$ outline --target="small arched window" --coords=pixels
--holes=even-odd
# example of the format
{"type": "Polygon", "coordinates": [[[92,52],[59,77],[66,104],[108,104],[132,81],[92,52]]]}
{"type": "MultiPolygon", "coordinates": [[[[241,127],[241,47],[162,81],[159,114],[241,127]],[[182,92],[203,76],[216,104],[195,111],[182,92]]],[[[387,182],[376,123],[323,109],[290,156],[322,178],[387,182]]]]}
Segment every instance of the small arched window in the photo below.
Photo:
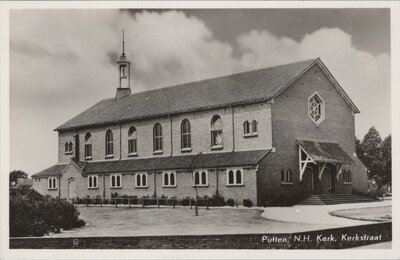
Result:
{"type": "Polygon", "coordinates": [[[245,135],[250,134],[250,123],[246,120],[243,125],[244,127],[244,133],[245,135]]]}
{"type": "Polygon", "coordinates": [[[228,173],[228,184],[234,184],[234,173],[231,169],[228,173]]]}
{"type": "Polygon", "coordinates": [[[243,185],[243,170],[241,169],[230,169],[232,170],[227,170],[227,184],[228,186],[243,185]]]}
{"type": "Polygon", "coordinates": [[[280,173],[281,175],[281,182],[285,182],[285,171],[282,169],[280,173]]]}
{"type": "Polygon", "coordinates": [[[68,154],[69,152],[69,146],[67,141],[65,144],[65,154],[68,154]]]}
{"type": "Polygon", "coordinates": [[[199,185],[200,183],[200,179],[199,172],[195,172],[194,175],[194,183],[195,185],[199,185]]]}
{"type": "Polygon", "coordinates": [[[201,175],[201,184],[203,185],[207,185],[208,184],[207,181],[207,174],[204,170],[201,175]]]}
{"type": "Polygon", "coordinates": [[[99,178],[95,175],[93,176],[89,176],[88,179],[88,188],[98,188],[98,179],[96,178],[99,178]]]}
{"type": "Polygon", "coordinates": [[[182,121],[181,126],[181,148],[182,150],[191,148],[191,127],[190,123],[188,119],[186,119],[182,121]]]}
{"type": "Polygon", "coordinates": [[[211,144],[212,148],[222,148],[223,146],[223,124],[221,119],[220,116],[216,115],[212,118],[211,123],[211,144]]]}
{"type": "Polygon", "coordinates": [[[120,188],[122,187],[121,183],[122,181],[121,177],[122,178],[120,174],[115,174],[110,176],[110,184],[111,188],[120,188]]]}
{"type": "Polygon", "coordinates": [[[89,132],[88,131],[85,135],[85,140],[84,138],[85,142],[84,147],[85,155],[85,159],[88,160],[92,158],[92,148],[91,137],[91,133],[89,132]]]}
{"type": "Polygon", "coordinates": [[[112,157],[113,155],[113,134],[111,130],[109,130],[111,129],[107,130],[105,137],[106,149],[106,157],[112,157]]]}
{"type": "Polygon", "coordinates": [[[343,173],[343,182],[346,183],[350,183],[352,182],[351,177],[351,171],[349,170],[345,170],[343,173]]]}
{"type": "Polygon", "coordinates": [[[147,175],[146,174],[142,174],[142,184],[145,188],[147,185],[147,175]]]}
{"type": "Polygon", "coordinates": [[[257,132],[258,126],[257,128],[258,122],[255,120],[253,120],[251,126],[251,131],[253,134],[257,133],[257,132]]]}
{"type": "Polygon", "coordinates": [[[161,153],[163,148],[162,147],[162,128],[160,124],[158,123],[157,122],[154,126],[153,131],[153,151],[157,153],[161,153]]]}
{"type": "Polygon", "coordinates": [[[136,179],[136,185],[137,187],[141,187],[142,185],[141,179],[141,175],[139,174],[137,174],[136,179]]]}
{"type": "Polygon", "coordinates": [[[236,184],[242,184],[242,172],[239,170],[237,170],[236,173],[236,184]]]}
{"type": "Polygon", "coordinates": [[[128,155],[136,155],[137,153],[137,132],[135,127],[130,127],[128,133],[128,155]]]}
{"type": "Polygon", "coordinates": [[[283,168],[281,171],[281,183],[284,184],[291,184],[292,182],[292,173],[291,169],[287,169],[286,172],[283,168]]]}
{"type": "Polygon", "coordinates": [[[71,141],[70,141],[68,145],[68,149],[69,151],[67,152],[71,154],[73,149],[73,145],[71,141]]]}
{"type": "Polygon", "coordinates": [[[165,172],[164,174],[163,172],[163,187],[176,187],[176,174],[175,172],[171,172],[169,173],[165,172]]]}

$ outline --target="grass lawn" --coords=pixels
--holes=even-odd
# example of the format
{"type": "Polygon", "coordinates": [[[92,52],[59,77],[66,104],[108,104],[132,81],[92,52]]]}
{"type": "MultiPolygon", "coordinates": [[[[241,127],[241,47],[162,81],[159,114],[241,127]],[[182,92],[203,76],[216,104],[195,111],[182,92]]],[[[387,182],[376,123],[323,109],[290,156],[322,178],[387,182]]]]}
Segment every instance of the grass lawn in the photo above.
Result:
{"type": "Polygon", "coordinates": [[[376,221],[380,222],[391,221],[392,217],[392,211],[391,206],[384,206],[382,207],[373,207],[354,209],[347,209],[330,212],[330,214],[334,216],[353,219],[369,221],[376,221]]]}
{"type": "Polygon", "coordinates": [[[207,210],[203,208],[199,208],[199,216],[194,216],[194,209],[190,211],[189,207],[167,208],[133,208],[121,207],[117,208],[111,207],[93,207],[77,206],[81,213],[80,217],[87,222],[87,226],[81,228],[68,231],[64,231],[58,234],[52,234],[51,236],[133,236],[160,235],[189,235],[212,234],[266,233],[282,233],[298,231],[303,231],[328,228],[324,225],[304,224],[283,222],[266,219],[261,216],[262,210],[258,209],[214,208],[207,210]]]}

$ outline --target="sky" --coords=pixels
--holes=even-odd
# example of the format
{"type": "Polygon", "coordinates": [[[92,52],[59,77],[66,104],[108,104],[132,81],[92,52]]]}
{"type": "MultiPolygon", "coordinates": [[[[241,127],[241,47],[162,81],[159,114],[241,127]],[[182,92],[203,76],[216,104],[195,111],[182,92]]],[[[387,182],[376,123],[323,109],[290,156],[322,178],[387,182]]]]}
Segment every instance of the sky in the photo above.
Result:
{"type": "Polygon", "coordinates": [[[331,72],[362,112],[356,115],[356,136],[361,139],[371,126],[375,126],[383,138],[391,133],[390,110],[390,18],[389,10],[381,9],[231,9],[209,10],[205,9],[163,10],[78,10],[55,10],[12,10],[10,16],[10,90],[11,170],[20,169],[32,174],[57,163],[58,140],[55,128],[101,100],[114,96],[118,82],[118,71],[115,62],[121,53],[122,29],[125,30],[125,52],[133,63],[131,85],[133,93],[207,78],[313,58],[320,57],[331,72]]]}

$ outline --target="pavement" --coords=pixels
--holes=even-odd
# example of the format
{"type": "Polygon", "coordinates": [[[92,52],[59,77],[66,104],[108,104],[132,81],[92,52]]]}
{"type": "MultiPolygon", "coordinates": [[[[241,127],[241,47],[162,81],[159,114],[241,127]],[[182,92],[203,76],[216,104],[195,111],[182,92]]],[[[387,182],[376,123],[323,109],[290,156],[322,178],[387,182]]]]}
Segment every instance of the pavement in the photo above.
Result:
{"type": "Polygon", "coordinates": [[[326,225],[330,227],[338,227],[360,225],[378,223],[374,221],[369,221],[357,220],[333,216],[328,212],[344,209],[375,207],[390,206],[392,201],[386,199],[385,201],[361,203],[342,204],[330,205],[297,205],[290,207],[271,207],[265,208],[261,216],[267,219],[288,222],[309,224],[326,225]]]}

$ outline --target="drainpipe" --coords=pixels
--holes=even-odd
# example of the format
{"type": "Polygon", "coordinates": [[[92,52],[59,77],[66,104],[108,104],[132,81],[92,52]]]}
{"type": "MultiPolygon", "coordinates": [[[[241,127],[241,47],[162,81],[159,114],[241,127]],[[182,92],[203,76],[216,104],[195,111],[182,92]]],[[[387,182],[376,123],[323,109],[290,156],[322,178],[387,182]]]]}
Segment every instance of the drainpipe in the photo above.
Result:
{"type": "Polygon", "coordinates": [[[219,182],[218,178],[219,180],[218,176],[218,172],[217,168],[215,168],[216,182],[216,196],[218,200],[219,196],[219,182]]]}
{"type": "Polygon", "coordinates": [[[58,184],[59,198],[61,198],[61,179],[62,178],[58,177],[58,184]]]}
{"type": "Polygon", "coordinates": [[[232,146],[232,152],[236,151],[235,150],[235,140],[234,125],[234,111],[232,106],[230,106],[232,117],[232,143],[233,141],[232,146]]]}
{"type": "Polygon", "coordinates": [[[120,131],[119,145],[120,147],[119,158],[120,156],[119,160],[123,159],[122,158],[122,134],[121,125],[119,125],[120,131]]]}
{"type": "Polygon", "coordinates": [[[170,120],[170,156],[174,155],[173,154],[173,133],[171,132],[173,131],[172,127],[173,129],[172,124],[172,118],[173,117],[169,116],[170,120]]]}
{"type": "Polygon", "coordinates": [[[154,190],[154,197],[157,197],[157,191],[156,193],[157,188],[156,183],[156,172],[153,172],[154,178],[153,176],[154,190]]]}
{"type": "Polygon", "coordinates": [[[105,173],[103,173],[103,199],[105,199],[105,173]]]}

